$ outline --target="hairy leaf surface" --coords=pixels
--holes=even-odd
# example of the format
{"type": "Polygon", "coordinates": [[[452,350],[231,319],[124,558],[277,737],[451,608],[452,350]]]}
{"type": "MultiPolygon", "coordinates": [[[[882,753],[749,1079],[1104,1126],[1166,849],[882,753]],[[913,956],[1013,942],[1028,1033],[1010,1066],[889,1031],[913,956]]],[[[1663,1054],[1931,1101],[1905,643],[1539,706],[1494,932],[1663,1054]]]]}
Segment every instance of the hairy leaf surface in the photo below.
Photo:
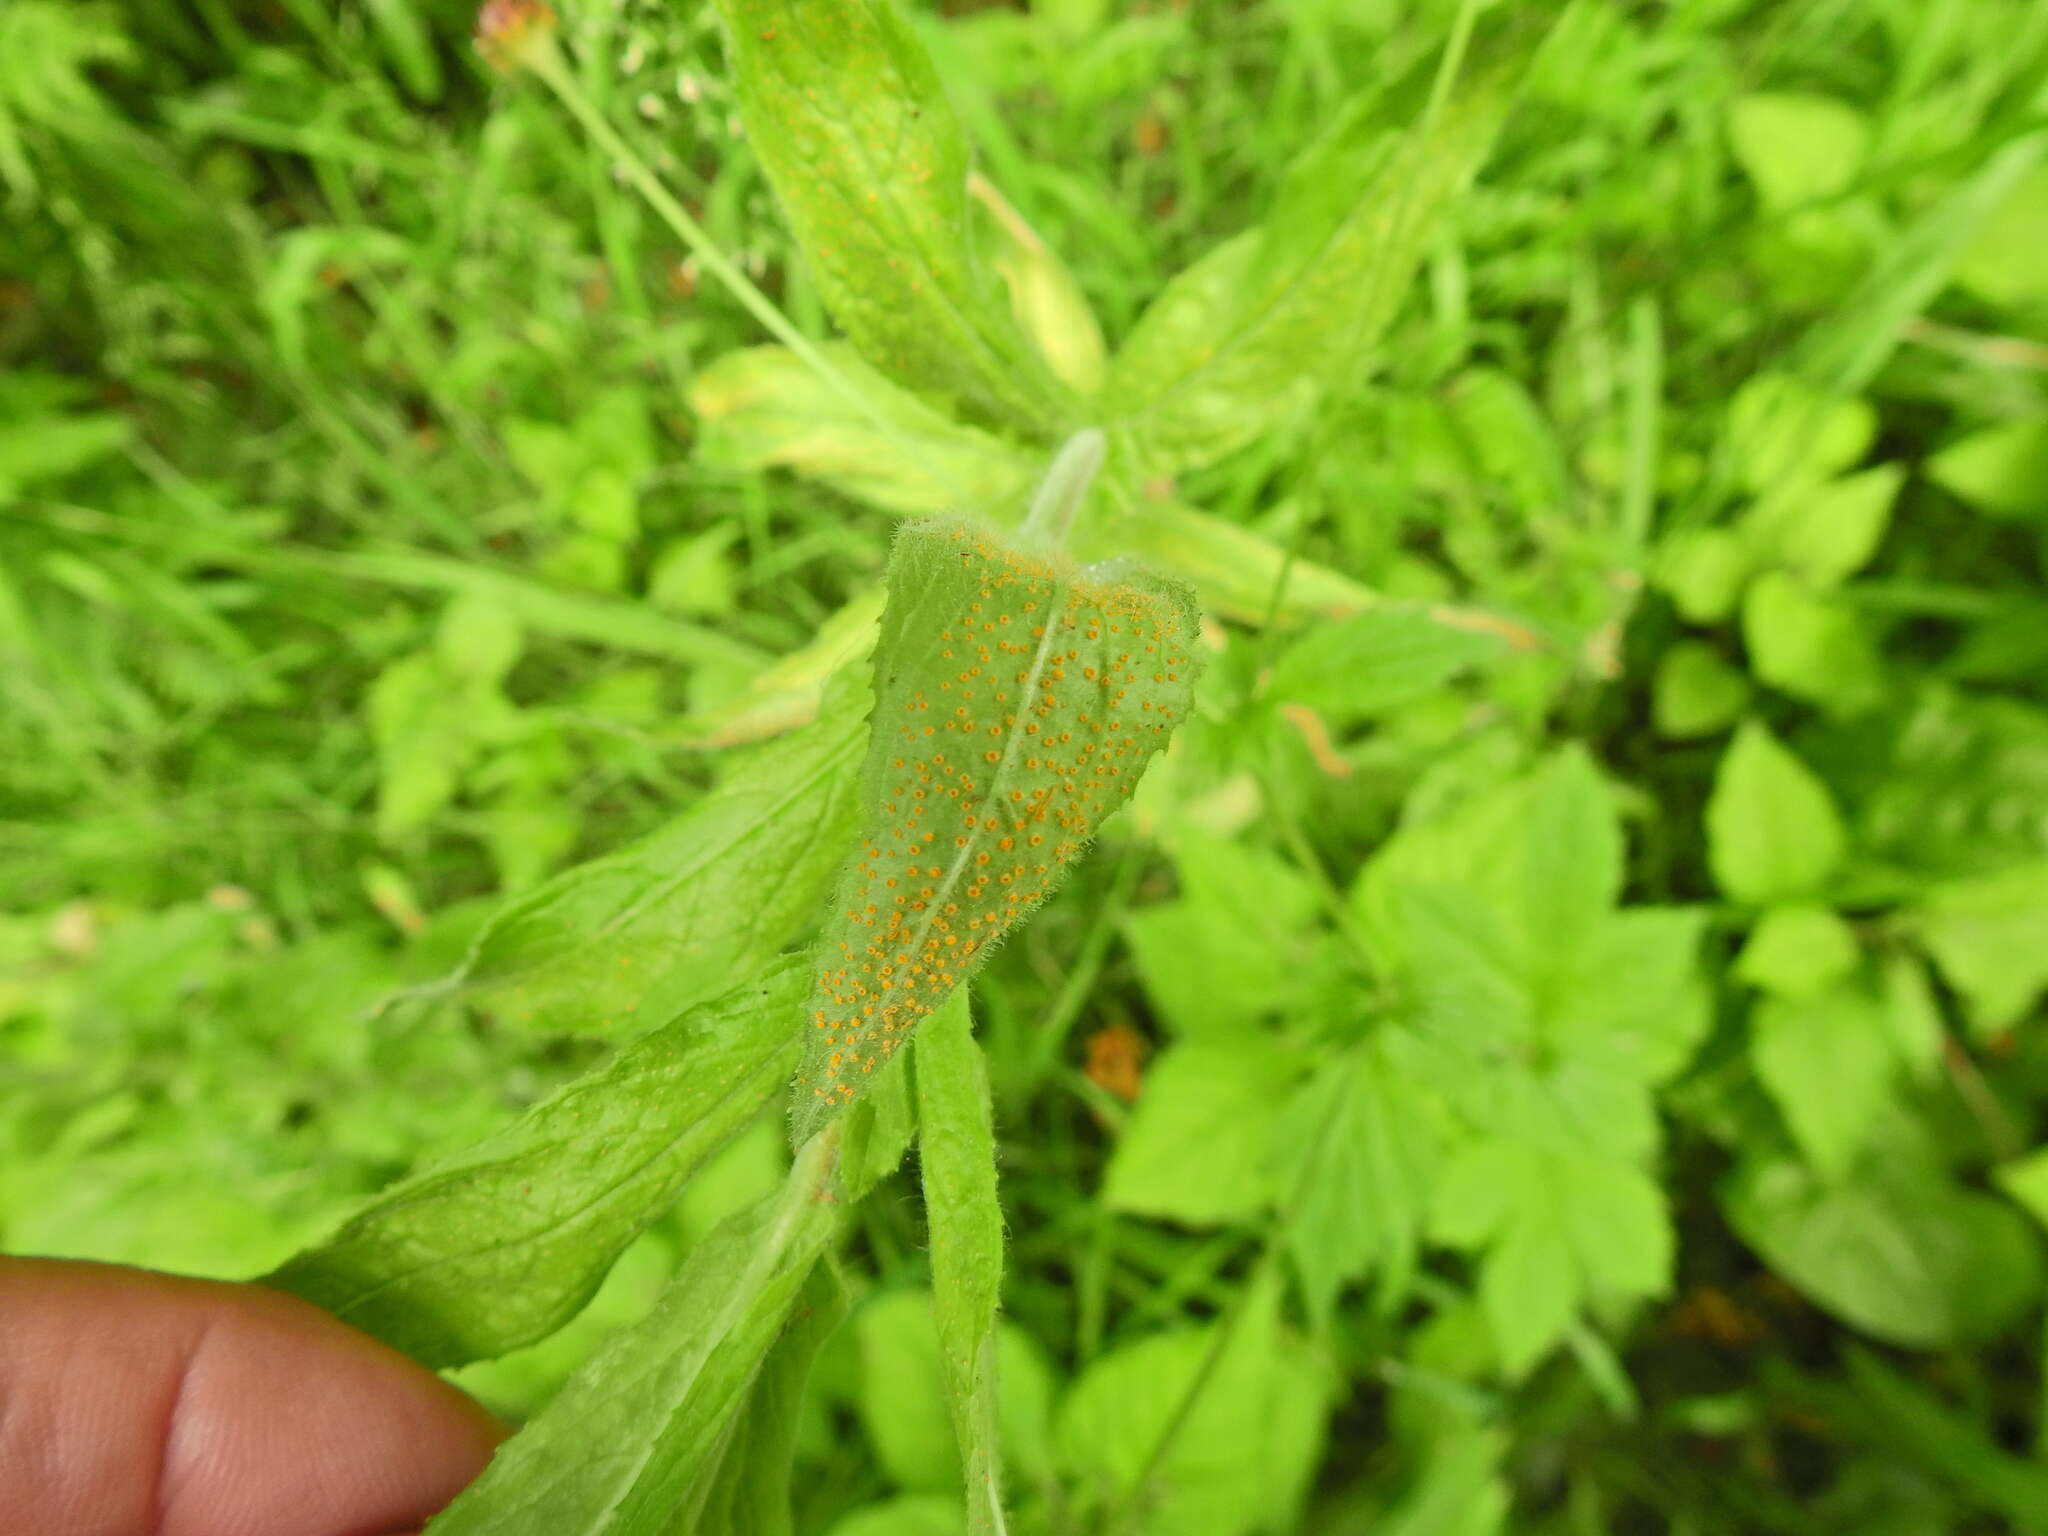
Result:
{"type": "Polygon", "coordinates": [[[898,1045],[1054,886],[1187,712],[1197,663],[1193,599],[1177,586],[1126,568],[1076,568],[1060,557],[1026,555],[964,520],[939,520],[909,527],[897,540],[876,663],[877,703],[865,770],[860,850],[843,876],[819,958],[796,1094],[795,1126],[802,1137],[852,1100],[898,1045]]]}
{"type": "Polygon", "coordinates": [[[547,1336],[587,1302],[620,1252],[667,1207],[699,1168],[761,1109],[789,1073],[797,1053],[796,1011],[807,977],[793,960],[648,1034],[478,1147],[385,1190],[328,1242],[290,1261],[268,1279],[429,1364],[445,1366],[491,1357],[547,1336]]]}

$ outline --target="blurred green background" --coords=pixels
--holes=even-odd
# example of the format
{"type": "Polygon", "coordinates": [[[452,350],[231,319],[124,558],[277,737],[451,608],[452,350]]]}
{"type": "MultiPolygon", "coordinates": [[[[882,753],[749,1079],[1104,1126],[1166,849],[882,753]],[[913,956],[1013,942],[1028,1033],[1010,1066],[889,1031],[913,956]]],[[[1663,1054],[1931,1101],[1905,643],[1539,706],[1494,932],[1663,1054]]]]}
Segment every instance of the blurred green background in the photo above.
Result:
{"type": "MultiPolygon", "coordinates": [[[[1206,1420],[1198,1531],[1976,1531],[2048,1529],[2040,1364],[2048,915],[2048,8],[2034,0],[1511,0],[1479,10],[1475,48],[1517,91],[1515,115],[1368,369],[1302,419],[1177,490],[1398,600],[1463,603],[1535,638],[1527,652],[1420,698],[1335,697],[1311,725],[1256,707],[1259,636],[1237,630],[1175,780],[993,966],[977,997],[991,1047],[1013,1251],[1006,1411],[1036,1530],[1095,1529],[1056,1491],[1130,1398],[1236,1297],[1298,1384],[1276,1448],[1206,1420]],[[1436,1112],[1427,1065],[1386,1059],[1323,1241],[1303,1244],[1287,1297],[1250,1293],[1269,1156],[1253,1030],[1277,1100],[1321,1047],[1434,1005],[1373,974],[1374,883],[1413,861],[1457,871],[1483,914],[1515,786],[1579,742],[1627,835],[1627,901],[1689,909],[1699,925],[1698,1044],[1639,1084],[1655,1220],[1640,1244],[1566,1254],[1558,1351],[1504,1363],[1503,1294],[1556,1311],[1535,1261],[1395,1145],[1436,1112]]],[[[423,1156],[465,1145],[592,1061],[601,1047],[402,990],[445,976],[498,901],[674,817],[722,771],[694,727],[874,581],[889,519],[813,479],[718,449],[688,393],[708,363],[762,337],[543,91],[481,67],[462,0],[0,0],[0,1246],[240,1277],[269,1268],[423,1156]]],[[[1114,342],[1170,275],[1267,208],[1283,168],[1348,99],[1436,55],[1457,9],[1442,0],[1052,1],[916,9],[984,171],[1064,256],[1114,342]]],[[[908,1185],[862,1209],[854,1247],[874,1292],[829,1357],[802,1450],[804,1530],[946,1531],[951,1468],[908,1185]]],[[[811,334],[831,329],[740,131],[712,12],[663,0],[562,0],[580,82],[722,246],[811,334]]],[[[694,1234],[778,1177],[782,1141],[769,1123],[738,1143],[563,1336],[463,1378],[509,1414],[530,1411],[605,1328],[643,1308],[694,1234]]],[[[1473,975],[1453,920],[1416,973],[1473,975]]]]}

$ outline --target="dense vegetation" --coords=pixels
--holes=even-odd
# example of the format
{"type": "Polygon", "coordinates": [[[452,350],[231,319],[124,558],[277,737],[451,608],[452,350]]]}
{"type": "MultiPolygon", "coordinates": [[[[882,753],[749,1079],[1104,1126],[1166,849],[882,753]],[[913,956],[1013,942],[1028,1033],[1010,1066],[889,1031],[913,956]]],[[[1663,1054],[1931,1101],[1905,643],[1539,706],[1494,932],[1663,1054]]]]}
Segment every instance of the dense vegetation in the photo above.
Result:
{"type": "MultiPolygon", "coordinates": [[[[2029,0],[1156,1],[890,8],[885,0],[591,0],[494,7],[487,64],[467,0],[3,0],[0,58],[0,1246],[286,1283],[437,1366],[528,1429],[435,1531],[1157,1532],[1986,1532],[2048,1529],[2041,1353],[2048,1146],[2048,8],[2029,0]],[[1203,664],[1129,685],[1175,738],[1138,786],[1086,799],[1028,923],[1009,925],[849,1111],[785,1113],[814,987],[805,947],[856,922],[909,780],[864,754],[864,713],[918,707],[924,603],[963,559],[1010,595],[1118,616],[1203,664]],[[602,1441],[641,1470],[602,1489],[583,1448],[602,1441]]],[[[996,787],[1025,798],[1073,768],[989,751],[996,787]]]]}

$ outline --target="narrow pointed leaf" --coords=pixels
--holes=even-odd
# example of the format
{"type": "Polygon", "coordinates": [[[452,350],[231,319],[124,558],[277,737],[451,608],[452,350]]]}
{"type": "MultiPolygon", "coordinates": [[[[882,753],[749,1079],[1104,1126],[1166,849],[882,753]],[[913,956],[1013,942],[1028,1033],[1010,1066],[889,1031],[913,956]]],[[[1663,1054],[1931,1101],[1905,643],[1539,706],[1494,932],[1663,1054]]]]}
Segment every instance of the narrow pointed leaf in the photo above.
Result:
{"type": "Polygon", "coordinates": [[[998,1198],[992,1113],[985,1061],[973,1037],[967,991],[959,988],[918,1037],[916,1062],[920,1155],[929,1235],[938,1336],[952,1419],[961,1451],[969,1536],[993,1536],[1006,1530],[997,1429],[996,1328],[1003,1264],[1002,1214],[998,1198]]]}
{"type": "Polygon", "coordinates": [[[988,274],[974,258],[969,147],[928,54],[890,0],[718,0],[729,31],[727,55],[752,146],[779,198],[833,315],[867,362],[907,388],[953,402],[976,419],[1049,433],[1057,423],[1057,390],[1022,338],[988,274]]]}
{"type": "Polygon", "coordinates": [[[623,1048],[610,1062],[532,1109],[515,1124],[447,1163],[422,1171],[379,1194],[329,1241],[292,1259],[268,1279],[430,1365],[447,1366],[495,1356],[547,1336],[584,1306],[615,1260],[726,1141],[755,1117],[786,1079],[797,1053],[797,1008],[809,978],[800,962],[787,962],[623,1048]]]}
{"type": "Polygon", "coordinates": [[[818,957],[817,984],[805,1014],[808,1043],[796,1087],[795,1125],[801,1137],[854,1099],[895,1048],[1054,886],[1187,712],[1197,663],[1194,602],[1181,587],[1128,568],[1073,566],[1061,557],[1024,554],[964,520],[939,520],[911,526],[897,540],[876,661],[877,704],[863,780],[860,849],[843,876],[818,957]]]}

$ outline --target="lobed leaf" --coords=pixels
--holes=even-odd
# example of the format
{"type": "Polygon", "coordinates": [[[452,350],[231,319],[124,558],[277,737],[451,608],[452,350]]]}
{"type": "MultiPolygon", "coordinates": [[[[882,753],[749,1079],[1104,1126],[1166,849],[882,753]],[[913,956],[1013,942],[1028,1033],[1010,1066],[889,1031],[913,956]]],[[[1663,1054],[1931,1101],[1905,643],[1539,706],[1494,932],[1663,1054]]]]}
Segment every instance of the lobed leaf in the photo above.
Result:
{"type": "Polygon", "coordinates": [[[790,961],[653,1031],[473,1149],[384,1190],[327,1242],[295,1257],[266,1280],[307,1299],[425,1363],[443,1367],[494,1356],[547,1336],[584,1306],[616,1258],[677,1196],[693,1175],[768,1102],[794,1065],[798,1043],[792,1022],[807,979],[801,962],[790,961]]]}
{"type": "Polygon", "coordinates": [[[890,0],[718,0],[728,33],[727,54],[750,141],[806,254],[827,305],[863,357],[899,384],[953,402],[974,419],[1051,434],[1058,424],[1058,390],[1035,360],[974,253],[969,146],[927,53],[890,0]]]}
{"type": "Polygon", "coordinates": [[[965,1478],[967,1525],[970,1536],[992,1536],[1005,1530],[996,1401],[996,1323],[1003,1268],[1002,1214],[997,1194],[996,1153],[986,1064],[973,1037],[967,990],[960,987],[920,1034],[915,1065],[922,1176],[929,1235],[937,1331],[950,1408],[965,1478]]]}
{"type": "Polygon", "coordinates": [[[860,851],[844,874],[821,950],[794,1110],[800,1137],[854,1099],[900,1043],[1052,888],[1187,712],[1198,662],[1193,600],[1176,585],[1116,567],[1076,568],[1060,557],[1023,554],[963,520],[939,520],[911,526],[897,540],[876,660],[877,704],[864,776],[860,851]]]}

